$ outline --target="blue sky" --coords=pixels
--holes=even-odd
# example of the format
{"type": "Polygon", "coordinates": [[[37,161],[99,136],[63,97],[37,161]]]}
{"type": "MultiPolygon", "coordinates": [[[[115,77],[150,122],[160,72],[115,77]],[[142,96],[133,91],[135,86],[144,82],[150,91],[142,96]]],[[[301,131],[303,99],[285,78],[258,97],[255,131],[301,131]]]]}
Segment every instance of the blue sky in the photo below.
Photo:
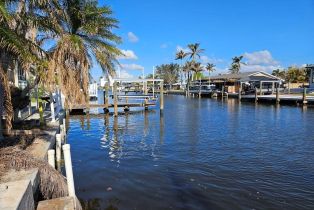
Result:
{"type": "MultiPolygon", "coordinates": [[[[314,0],[235,0],[160,0],[156,1],[144,0],[116,0],[104,1],[100,0],[100,4],[106,4],[112,8],[115,16],[120,22],[120,28],[114,31],[123,38],[123,43],[119,46],[127,55],[127,59],[119,59],[122,66],[122,77],[137,76],[141,74],[141,69],[145,68],[145,74],[151,73],[153,67],[164,63],[177,62],[173,59],[178,48],[185,48],[188,43],[200,43],[202,48],[206,50],[201,60],[204,63],[209,62],[216,63],[217,69],[214,74],[226,72],[233,56],[243,55],[248,65],[243,67],[242,71],[261,70],[270,71],[275,68],[282,68],[292,65],[302,65],[308,63],[314,63],[314,0]]],[[[91,72],[97,79],[101,74],[101,69],[96,65],[91,72]]]]}

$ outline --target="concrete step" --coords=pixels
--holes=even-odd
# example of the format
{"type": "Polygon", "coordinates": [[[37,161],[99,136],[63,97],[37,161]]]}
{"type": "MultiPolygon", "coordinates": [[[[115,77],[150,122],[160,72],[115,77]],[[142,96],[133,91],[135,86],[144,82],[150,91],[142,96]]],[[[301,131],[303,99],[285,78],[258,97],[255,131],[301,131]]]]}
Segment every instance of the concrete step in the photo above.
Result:
{"type": "Polygon", "coordinates": [[[71,197],[62,197],[60,198],[52,199],[50,200],[40,201],[38,205],[37,210],[74,210],[75,208],[74,203],[74,199],[71,197]]]}
{"type": "Polygon", "coordinates": [[[19,180],[21,181],[9,182],[0,184],[0,191],[3,193],[0,193],[0,209],[3,210],[25,210],[25,209],[29,210],[33,210],[34,208],[34,202],[32,186],[30,180],[19,180]]]}

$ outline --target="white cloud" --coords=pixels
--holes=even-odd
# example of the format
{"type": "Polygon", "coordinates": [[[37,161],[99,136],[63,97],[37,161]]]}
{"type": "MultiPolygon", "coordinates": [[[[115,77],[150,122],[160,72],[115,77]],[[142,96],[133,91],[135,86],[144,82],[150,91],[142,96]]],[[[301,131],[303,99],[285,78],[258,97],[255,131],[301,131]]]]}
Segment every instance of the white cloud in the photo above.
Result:
{"type": "Polygon", "coordinates": [[[203,63],[212,63],[216,64],[219,63],[223,63],[224,61],[225,60],[213,57],[209,57],[204,55],[205,56],[201,56],[200,58],[203,63]]]}
{"type": "Polygon", "coordinates": [[[135,53],[131,50],[121,50],[121,51],[123,55],[118,57],[118,59],[124,59],[133,60],[137,60],[138,58],[135,53]]]}
{"type": "Polygon", "coordinates": [[[121,70],[120,74],[120,78],[127,79],[135,78],[135,76],[130,74],[126,71],[125,70],[121,70]]]}
{"type": "Polygon", "coordinates": [[[271,53],[267,50],[262,50],[264,51],[257,51],[250,53],[244,53],[243,55],[246,60],[246,65],[242,65],[241,70],[241,71],[245,72],[250,71],[264,71],[269,73],[276,69],[280,69],[282,68],[279,64],[279,62],[272,57],[271,53]]]}
{"type": "Polygon", "coordinates": [[[262,71],[270,73],[274,70],[277,69],[281,69],[283,68],[279,65],[242,65],[241,70],[243,72],[258,71],[262,71]]]}
{"type": "Polygon", "coordinates": [[[258,51],[250,53],[247,53],[247,52],[243,54],[244,58],[246,58],[248,62],[246,63],[249,65],[277,65],[279,62],[274,59],[271,54],[268,50],[264,50],[262,51],[258,51]]]}
{"type": "Polygon", "coordinates": [[[135,43],[139,41],[139,38],[132,32],[128,32],[127,36],[128,34],[128,40],[133,43],[135,43]]]}
{"type": "Polygon", "coordinates": [[[140,65],[136,64],[121,64],[122,69],[125,70],[140,70],[140,71],[144,70],[144,67],[140,65]]]}

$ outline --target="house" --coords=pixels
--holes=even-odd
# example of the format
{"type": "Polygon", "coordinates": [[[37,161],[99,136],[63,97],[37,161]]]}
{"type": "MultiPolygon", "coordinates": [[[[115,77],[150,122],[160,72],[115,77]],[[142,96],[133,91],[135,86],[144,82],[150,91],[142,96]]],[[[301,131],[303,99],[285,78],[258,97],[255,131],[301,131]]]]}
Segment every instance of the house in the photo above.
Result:
{"type": "Polygon", "coordinates": [[[310,74],[309,79],[309,86],[310,88],[314,88],[314,64],[309,64],[305,67],[309,72],[309,76],[310,74]]]}
{"type": "Polygon", "coordinates": [[[222,86],[224,86],[224,90],[228,92],[229,93],[238,93],[241,86],[242,90],[246,91],[255,90],[255,87],[256,88],[268,91],[270,90],[274,91],[275,87],[278,85],[282,84],[283,80],[279,78],[268,73],[261,71],[253,71],[251,72],[244,72],[236,74],[222,74],[215,76],[210,77],[210,80],[211,84],[215,84],[217,89],[222,89],[222,86]]]}

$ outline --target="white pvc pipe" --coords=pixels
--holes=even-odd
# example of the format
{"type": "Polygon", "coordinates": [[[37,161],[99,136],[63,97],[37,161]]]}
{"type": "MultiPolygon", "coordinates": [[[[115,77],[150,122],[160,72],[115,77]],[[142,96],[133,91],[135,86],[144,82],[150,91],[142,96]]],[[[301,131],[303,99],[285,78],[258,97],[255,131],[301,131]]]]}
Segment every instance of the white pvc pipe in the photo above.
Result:
{"type": "Polygon", "coordinates": [[[58,162],[61,161],[61,134],[56,134],[56,158],[58,162]]]}
{"type": "Polygon", "coordinates": [[[55,167],[55,150],[51,149],[52,150],[48,150],[48,161],[49,165],[51,165],[54,169],[55,167]]]}
{"type": "Polygon", "coordinates": [[[73,173],[71,157],[70,150],[70,145],[68,144],[66,144],[62,146],[64,155],[65,168],[66,172],[67,181],[69,196],[75,198],[75,189],[74,184],[73,173]]]}
{"type": "Polygon", "coordinates": [[[66,136],[66,119],[64,117],[63,122],[64,132],[66,136]]]}
{"type": "Polygon", "coordinates": [[[60,125],[60,129],[61,139],[64,144],[65,142],[65,137],[64,130],[64,126],[62,125],[60,125]]]}
{"type": "Polygon", "coordinates": [[[50,102],[51,116],[51,121],[54,122],[55,122],[55,111],[54,107],[55,109],[54,104],[53,94],[51,92],[50,97],[50,102]]]}

